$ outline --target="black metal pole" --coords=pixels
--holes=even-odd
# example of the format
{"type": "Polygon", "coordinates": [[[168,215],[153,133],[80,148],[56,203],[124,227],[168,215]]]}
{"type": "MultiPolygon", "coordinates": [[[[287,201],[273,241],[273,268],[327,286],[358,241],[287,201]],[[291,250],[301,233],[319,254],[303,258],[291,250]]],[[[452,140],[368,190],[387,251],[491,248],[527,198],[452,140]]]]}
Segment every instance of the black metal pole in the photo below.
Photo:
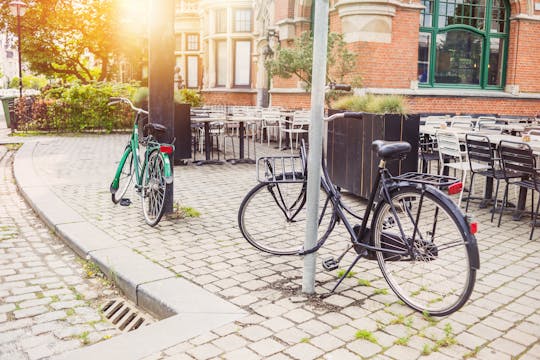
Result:
{"type": "MultiPolygon", "coordinates": [[[[158,140],[164,142],[172,142],[174,134],[174,71],[175,67],[174,46],[175,41],[174,32],[175,6],[175,0],[151,0],[149,12],[149,79],[149,122],[163,124],[168,129],[166,137],[158,140]]],[[[173,210],[173,187],[169,187],[169,192],[166,197],[167,201],[165,205],[165,213],[171,213],[173,210]]]]}
{"type": "Polygon", "coordinates": [[[22,70],[21,49],[21,35],[20,12],[20,8],[21,7],[17,6],[17,20],[18,42],[18,59],[19,81],[19,94],[21,99],[23,95],[23,91],[22,70]]]}

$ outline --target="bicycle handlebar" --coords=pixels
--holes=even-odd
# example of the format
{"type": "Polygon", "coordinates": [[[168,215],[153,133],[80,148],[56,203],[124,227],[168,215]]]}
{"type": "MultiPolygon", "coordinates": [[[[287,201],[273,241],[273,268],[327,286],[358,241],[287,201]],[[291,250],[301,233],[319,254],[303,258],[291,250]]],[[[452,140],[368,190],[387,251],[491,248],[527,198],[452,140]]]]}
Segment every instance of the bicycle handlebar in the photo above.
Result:
{"type": "Polygon", "coordinates": [[[329,82],[328,87],[330,90],[338,90],[347,91],[351,91],[351,85],[345,84],[330,83],[329,82]]]}
{"type": "Polygon", "coordinates": [[[140,108],[135,107],[131,101],[129,99],[121,97],[110,97],[109,99],[108,106],[114,105],[120,103],[124,103],[128,104],[131,108],[133,110],[140,113],[147,114],[149,112],[140,108]]]}
{"type": "Polygon", "coordinates": [[[348,118],[362,119],[364,113],[362,112],[344,112],[342,113],[337,113],[330,116],[324,119],[326,121],[332,121],[337,119],[348,118]]]}

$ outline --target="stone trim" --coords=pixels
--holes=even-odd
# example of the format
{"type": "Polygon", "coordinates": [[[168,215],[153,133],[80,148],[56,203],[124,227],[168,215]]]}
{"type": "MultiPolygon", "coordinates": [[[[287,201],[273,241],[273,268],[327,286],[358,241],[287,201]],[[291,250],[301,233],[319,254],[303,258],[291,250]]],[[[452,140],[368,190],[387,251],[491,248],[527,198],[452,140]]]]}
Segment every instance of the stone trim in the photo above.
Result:
{"type": "Polygon", "coordinates": [[[378,94],[390,94],[412,96],[431,96],[454,97],[475,97],[494,98],[517,99],[540,99],[540,93],[523,93],[513,94],[502,91],[479,90],[457,89],[423,89],[421,88],[416,90],[412,89],[394,88],[366,88],[362,89],[355,89],[354,91],[356,95],[362,95],[367,93],[378,94]]]}

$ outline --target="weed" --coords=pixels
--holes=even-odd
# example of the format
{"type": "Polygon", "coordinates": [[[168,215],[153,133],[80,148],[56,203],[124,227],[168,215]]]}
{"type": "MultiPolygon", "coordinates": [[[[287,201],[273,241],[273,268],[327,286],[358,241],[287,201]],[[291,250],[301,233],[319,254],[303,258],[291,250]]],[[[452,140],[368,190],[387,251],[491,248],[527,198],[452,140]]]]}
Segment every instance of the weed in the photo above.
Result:
{"type": "Polygon", "coordinates": [[[15,151],[19,149],[22,145],[22,143],[13,143],[9,144],[6,144],[7,149],[10,151],[15,151]]]}
{"type": "Polygon", "coordinates": [[[173,205],[173,213],[168,215],[169,218],[174,219],[193,218],[200,217],[201,213],[197,210],[191,207],[186,206],[182,206],[177,202],[176,201],[173,205]]]}
{"type": "Polygon", "coordinates": [[[365,286],[370,287],[371,285],[370,281],[365,279],[358,279],[358,285],[361,286],[365,286]]]}
{"type": "Polygon", "coordinates": [[[430,344],[424,344],[422,351],[422,355],[426,356],[431,354],[433,350],[429,345],[430,344]]]}
{"type": "MultiPolygon", "coordinates": [[[[345,274],[346,270],[344,269],[340,269],[339,271],[338,269],[337,276],[340,278],[345,274]]],[[[355,274],[356,276],[356,272],[352,271],[350,271],[347,275],[346,277],[348,278],[352,278],[355,274]]]]}
{"type": "Polygon", "coordinates": [[[97,264],[91,261],[84,261],[83,264],[83,269],[85,273],[87,278],[102,277],[104,277],[103,276],[99,267],[97,264]]]}
{"type": "Polygon", "coordinates": [[[84,300],[85,298],[83,294],[77,292],[75,295],[76,300],[84,300]]]}
{"type": "Polygon", "coordinates": [[[381,289],[375,289],[374,294],[379,295],[379,294],[383,295],[387,295],[388,294],[388,290],[385,288],[381,289]]]}
{"type": "Polygon", "coordinates": [[[423,318],[431,324],[436,324],[437,322],[429,313],[427,310],[424,310],[422,314],[423,318]]]}
{"type": "Polygon", "coordinates": [[[355,335],[356,339],[361,339],[369,341],[376,344],[378,343],[372,332],[368,330],[362,329],[361,329],[357,331],[355,335]]]}
{"type": "Polygon", "coordinates": [[[44,294],[42,292],[38,292],[37,294],[36,292],[36,297],[37,299],[41,299],[44,298],[44,294]]]}
{"type": "Polygon", "coordinates": [[[406,346],[408,343],[410,339],[409,337],[401,337],[394,341],[394,344],[399,345],[406,346]]]}
{"type": "Polygon", "coordinates": [[[51,302],[56,302],[60,301],[60,299],[58,295],[54,295],[52,296],[51,297],[51,302]]]}
{"type": "Polygon", "coordinates": [[[68,309],[66,309],[66,315],[69,316],[73,316],[75,313],[74,309],[70,308],[68,309]]]}
{"type": "Polygon", "coordinates": [[[79,337],[84,345],[86,345],[90,343],[90,340],[88,338],[89,332],[87,331],[85,331],[79,335],[79,337]]]}
{"type": "Polygon", "coordinates": [[[302,343],[309,343],[310,341],[310,339],[308,338],[303,338],[299,341],[302,343]]]}
{"type": "Polygon", "coordinates": [[[478,346],[473,350],[463,355],[463,359],[467,359],[472,357],[476,357],[481,348],[482,347],[478,346]]]}

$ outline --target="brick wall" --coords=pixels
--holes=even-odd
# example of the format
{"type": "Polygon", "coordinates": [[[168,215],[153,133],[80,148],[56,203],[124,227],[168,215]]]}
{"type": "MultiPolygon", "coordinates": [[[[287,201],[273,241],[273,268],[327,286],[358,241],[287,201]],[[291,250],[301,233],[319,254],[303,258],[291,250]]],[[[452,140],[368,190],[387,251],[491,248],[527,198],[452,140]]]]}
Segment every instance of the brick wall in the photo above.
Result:
{"type": "Polygon", "coordinates": [[[203,91],[202,94],[203,100],[203,104],[208,105],[239,105],[252,106],[256,105],[256,93],[228,92],[221,92],[203,91]]]}
{"type": "MultiPolygon", "coordinates": [[[[355,75],[360,75],[362,79],[363,87],[391,88],[409,88],[411,80],[417,80],[417,56],[419,27],[418,22],[419,14],[419,10],[402,9],[398,9],[392,23],[392,39],[391,43],[370,42],[355,42],[349,44],[349,49],[358,55],[357,60],[357,70],[355,75]]],[[[340,26],[332,24],[330,28],[334,31],[339,30],[340,26]]],[[[334,15],[330,17],[334,21],[339,21],[339,18],[334,15]]]]}
{"type": "Polygon", "coordinates": [[[507,73],[506,83],[509,85],[518,85],[520,92],[540,92],[540,21],[520,20],[516,19],[511,21],[509,41],[507,73]]]}
{"type": "Polygon", "coordinates": [[[309,109],[311,106],[311,93],[298,93],[294,94],[276,93],[271,93],[270,104],[273,106],[280,106],[286,109],[309,109]]]}
{"type": "Polygon", "coordinates": [[[540,113],[540,99],[509,99],[478,97],[452,97],[430,96],[412,96],[407,98],[408,105],[411,113],[444,113],[469,114],[495,114],[504,115],[533,116],[540,113]]]}
{"type": "Polygon", "coordinates": [[[294,0],[275,0],[275,22],[289,18],[293,18],[294,16],[294,0]]]}

